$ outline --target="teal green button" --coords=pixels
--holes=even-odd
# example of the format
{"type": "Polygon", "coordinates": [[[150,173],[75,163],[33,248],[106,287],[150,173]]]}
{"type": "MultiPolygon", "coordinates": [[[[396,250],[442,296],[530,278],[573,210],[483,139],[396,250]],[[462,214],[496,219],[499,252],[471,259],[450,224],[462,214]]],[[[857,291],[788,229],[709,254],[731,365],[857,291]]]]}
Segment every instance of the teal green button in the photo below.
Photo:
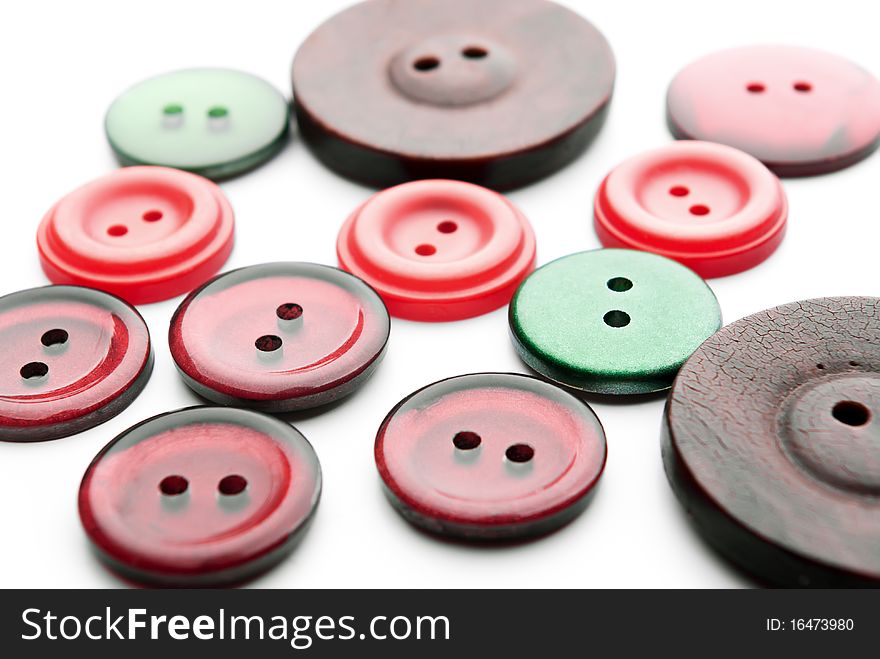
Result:
{"type": "Polygon", "coordinates": [[[125,165],[159,165],[190,171],[212,179],[228,178],[253,168],[269,159],[284,145],[289,129],[289,105],[280,92],[264,80],[246,73],[222,69],[190,69],[165,74],[144,81],[125,92],[112,103],[105,118],[105,128],[108,139],[120,162],[125,165]]]}
{"type": "Polygon", "coordinates": [[[645,252],[620,249],[601,249],[566,256],[539,268],[521,284],[510,303],[509,322],[514,344],[521,358],[528,366],[551,380],[586,392],[608,394],[638,394],[663,390],[670,387],[677,371],[702,342],[721,327],[721,312],[714,294],[705,282],[691,270],[670,259],[645,252]]]}

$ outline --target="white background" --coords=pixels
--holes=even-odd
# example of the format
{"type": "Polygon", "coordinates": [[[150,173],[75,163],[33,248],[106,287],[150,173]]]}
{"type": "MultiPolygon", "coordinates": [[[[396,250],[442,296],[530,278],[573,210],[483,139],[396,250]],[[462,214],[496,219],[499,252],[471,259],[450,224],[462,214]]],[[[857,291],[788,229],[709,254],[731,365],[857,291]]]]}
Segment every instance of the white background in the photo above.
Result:
{"type": "MultiPolygon", "coordinates": [[[[450,325],[394,321],[387,359],[362,391],[329,413],[304,417],[295,424],[314,444],[324,470],[324,494],[314,525],[292,556],[252,585],[272,587],[733,587],[752,584],[706,548],[688,524],[667,483],[658,453],[662,400],[631,404],[594,404],[608,435],[609,457],[601,488],[587,512],[562,531],[532,543],[502,548],[471,547],[444,542],[415,531],[385,501],[372,457],[374,434],[386,412],[410,391],[443,377],[483,370],[524,371],[507,339],[506,309],[450,325]]],[[[348,2],[152,0],[148,2],[20,2],[0,15],[0,60],[3,70],[0,109],[0,294],[47,283],[38,263],[34,237],[40,217],[60,196],[116,167],[102,132],[103,112],[118,93],[144,78],[167,70],[195,66],[228,66],[259,74],[289,95],[289,66],[298,43],[317,25],[348,2]]],[[[532,221],[537,235],[539,265],[569,252],[599,247],[591,225],[591,201],[596,185],[612,166],[628,156],[670,141],[664,122],[664,92],[676,70],[701,55],[723,47],[765,42],[809,45],[840,53],[880,75],[880,5],[862,0],[826,2],[745,1],[581,2],[566,2],[597,25],[609,39],[618,62],[617,84],[609,118],[598,139],[580,160],[549,179],[509,195],[532,221]]],[[[152,331],[157,365],[146,390],[127,410],[110,422],[74,437],[39,444],[0,444],[0,587],[121,586],[91,555],[76,512],[76,492],[83,472],[95,453],[119,432],[148,416],[200,402],[177,377],[165,336],[177,299],[140,308],[152,331]]],[[[821,295],[878,294],[878,223],[880,219],[880,154],[847,170],[821,177],[784,181],[790,202],[790,231],[772,259],[747,273],[710,281],[728,322],[773,305],[821,295]]],[[[236,211],[237,243],[227,269],[273,260],[304,260],[335,264],[334,244],[339,224],[371,191],[341,179],[322,167],[295,137],[280,156],[254,172],[222,185],[236,211]]]]}

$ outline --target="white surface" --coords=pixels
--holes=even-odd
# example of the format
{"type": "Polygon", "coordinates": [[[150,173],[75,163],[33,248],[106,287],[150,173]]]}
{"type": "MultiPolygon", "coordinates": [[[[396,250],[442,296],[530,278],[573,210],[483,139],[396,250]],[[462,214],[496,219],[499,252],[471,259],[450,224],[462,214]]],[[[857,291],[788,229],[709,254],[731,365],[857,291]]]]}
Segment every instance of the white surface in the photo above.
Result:
{"type": "MultiPolygon", "coordinates": [[[[538,541],[510,548],[472,548],[439,541],[411,529],[384,499],[372,457],[374,434],[386,411],[412,390],[446,376],[482,370],[524,371],[507,338],[506,309],[452,325],[394,321],[388,357],[364,390],[332,411],[295,422],[317,449],[324,471],[324,495],[313,527],[293,555],[253,585],[267,587],[736,587],[750,584],[705,547],[688,525],[666,481],[659,455],[660,400],[632,405],[594,404],[608,434],[609,458],[601,489],[586,513],[562,531],[538,541]]],[[[33,236],[41,216],[60,196],[116,167],[101,130],[104,111],[118,93],[141,79],[166,70],[205,65],[234,67],[261,75],[289,94],[288,70],[297,45],[317,25],[348,2],[209,2],[152,0],[148,3],[22,2],[4,10],[0,57],[3,63],[2,140],[0,164],[3,233],[0,242],[0,294],[48,283],[39,267],[33,236]]],[[[670,141],[663,116],[665,86],[678,69],[700,55],[722,47],[761,42],[809,45],[839,53],[880,74],[880,5],[862,0],[827,2],[570,2],[566,3],[594,22],[608,37],[618,61],[618,82],[608,122],[591,149],[579,161],[544,182],[509,195],[536,227],[539,264],[570,252],[600,246],[591,227],[591,199],[599,180],[613,165],[632,154],[670,141]]],[[[121,586],[89,553],[74,504],[81,475],[96,452],[119,432],[148,416],[200,402],[177,377],[165,336],[177,299],[140,308],[153,333],[156,369],[144,393],[122,415],[84,434],[44,444],[0,444],[0,531],[0,587],[121,586]]],[[[740,275],[710,281],[728,322],[775,304],[824,295],[877,294],[877,227],[880,220],[880,154],[838,174],[784,182],[791,203],[789,232],[779,251],[766,264],[740,275]]],[[[335,233],[346,215],[371,192],[324,170],[295,137],[278,158],[244,177],[222,184],[237,213],[237,244],[227,268],[274,260],[306,260],[335,264],[335,233]]]]}

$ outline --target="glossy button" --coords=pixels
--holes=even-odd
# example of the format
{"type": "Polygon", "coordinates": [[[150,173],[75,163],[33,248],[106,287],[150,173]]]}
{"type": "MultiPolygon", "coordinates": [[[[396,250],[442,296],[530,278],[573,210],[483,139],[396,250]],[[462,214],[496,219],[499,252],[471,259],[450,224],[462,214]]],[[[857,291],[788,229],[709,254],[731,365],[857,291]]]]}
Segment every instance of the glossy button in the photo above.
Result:
{"type": "Polygon", "coordinates": [[[376,194],[353,213],[341,229],[337,243],[338,258],[342,267],[365,280],[377,290],[394,316],[423,321],[448,321],[479,315],[507,304],[519,283],[534,268],[535,240],[531,227],[521,212],[502,196],[485,188],[458,181],[432,180],[407,183],[376,194]]]}
{"type": "Polygon", "coordinates": [[[89,183],[67,195],[54,205],[42,220],[36,237],[42,266],[51,282],[83,285],[111,292],[135,304],[159,301],[190,291],[216,273],[227,259],[233,247],[234,220],[231,206],[219,186],[199,176],[164,167],[133,167],[118,171],[89,183]]]}
{"type": "Polygon", "coordinates": [[[877,298],[845,297],[810,300],[784,305],[732,323],[705,342],[684,365],[670,395],[664,426],[664,462],[671,485],[701,531],[723,554],[765,582],[785,586],[847,587],[880,585],[880,403],[880,302],[877,298]]]}
{"type": "Polygon", "coordinates": [[[431,532],[472,539],[501,539],[539,535],[558,528],[576,517],[584,508],[603,471],[606,457],[605,435],[600,422],[588,405],[549,383],[528,376],[498,373],[485,373],[460,376],[434,383],[408,396],[389,413],[378,432],[375,448],[376,463],[391,501],[408,521],[431,532]]]}
{"type": "Polygon", "coordinates": [[[537,269],[518,289],[510,305],[509,320],[512,339],[521,358],[531,368],[550,379],[585,392],[609,394],[643,394],[668,388],[680,367],[695,349],[721,326],[721,313],[714,295],[705,282],[687,268],[669,259],[644,252],[616,249],[605,249],[571,254],[537,269]]]}
{"type": "Polygon", "coordinates": [[[645,250],[677,260],[704,277],[725,276],[753,267],[768,257],[779,245],[784,235],[788,212],[787,200],[781,184],[775,175],[753,157],[727,146],[697,141],[684,141],[638,155],[617,166],[605,179],[596,194],[594,212],[596,230],[604,246],[645,250]]]}
{"type": "Polygon", "coordinates": [[[376,0],[357,4],[329,19],[309,36],[297,52],[291,72],[297,118],[303,138],[321,161],[340,174],[381,188],[418,178],[446,178],[467,180],[495,189],[508,189],[534,181],[566,165],[584,150],[604,121],[615,79],[615,64],[608,42],[594,26],[568,9],[544,0],[408,0],[376,0]]]}
{"type": "Polygon", "coordinates": [[[212,179],[227,178],[258,166],[278,152],[285,143],[289,128],[289,105],[279,91],[258,77],[238,71],[222,69],[191,69],[168,73],[143,81],[118,97],[109,108],[105,120],[105,130],[111,146],[122,164],[161,165],[191,171],[212,179]]]}
{"type": "Polygon", "coordinates": [[[390,318],[381,300],[365,282],[330,266],[294,262],[263,264],[240,269],[220,275],[189,295],[173,315],[169,335],[171,353],[186,383],[205,399],[224,404],[246,406],[276,413],[309,408],[329,403],[350,394],[367,380],[382,359],[390,331],[390,318]]]}
{"type": "Polygon", "coordinates": [[[103,423],[125,409],[144,388],[152,372],[153,358],[148,329],[140,315],[122,300],[96,290],[67,286],[49,286],[17,292],[0,298],[0,398],[0,441],[36,441],[65,437],[103,423]]]}
{"type": "Polygon", "coordinates": [[[100,558],[117,573],[136,582],[168,586],[210,586],[238,584],[275,565],[290,552],[310,524],[321,494],[321,472],[318,458],[309,443],[293,426],[264,415],[242,409],[195,407],[155,416],[127,430],[108,444],[90,464],[79,489],[79,510],[82,524],[100,558]]]}
{"type": "Polygon", "coordinates": [[[819,174],[844,168],[869,155],[880,142],[880,81],[856,64],[832,54],[807,48],[775,45],[762,45],[725,50],[708,55],[685,67],[670,84],[667,96],[667,116],[670,129],[676,137],[724,143],[750,153],[781,176],[792,176],[819,174]]]}

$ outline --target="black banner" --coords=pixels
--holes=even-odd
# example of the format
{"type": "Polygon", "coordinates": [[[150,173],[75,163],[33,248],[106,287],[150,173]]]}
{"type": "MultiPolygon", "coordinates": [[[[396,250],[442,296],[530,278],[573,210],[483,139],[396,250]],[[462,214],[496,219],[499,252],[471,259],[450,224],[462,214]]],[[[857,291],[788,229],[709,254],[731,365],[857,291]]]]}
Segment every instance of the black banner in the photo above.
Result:
{"type": "Polygon", "coordinates": [[[56,591],[2,591],[0,598],[0,646],[4,657],[67,655],[117,658],[132,650],[137,656],[161,652],[163,657],[228,656],[280,657],[371,656],[394,657],[471,656],[516,657],[546,654],[586,657],[599,651],[630,657],[635,652],[676,656],[714,656],[746,651],[783,656],[836,656],[846,651],[876,651],[880,637],[878,597],[873,591],[519,591],[370,591],[366,590],[280,591],[56,591]]]}

